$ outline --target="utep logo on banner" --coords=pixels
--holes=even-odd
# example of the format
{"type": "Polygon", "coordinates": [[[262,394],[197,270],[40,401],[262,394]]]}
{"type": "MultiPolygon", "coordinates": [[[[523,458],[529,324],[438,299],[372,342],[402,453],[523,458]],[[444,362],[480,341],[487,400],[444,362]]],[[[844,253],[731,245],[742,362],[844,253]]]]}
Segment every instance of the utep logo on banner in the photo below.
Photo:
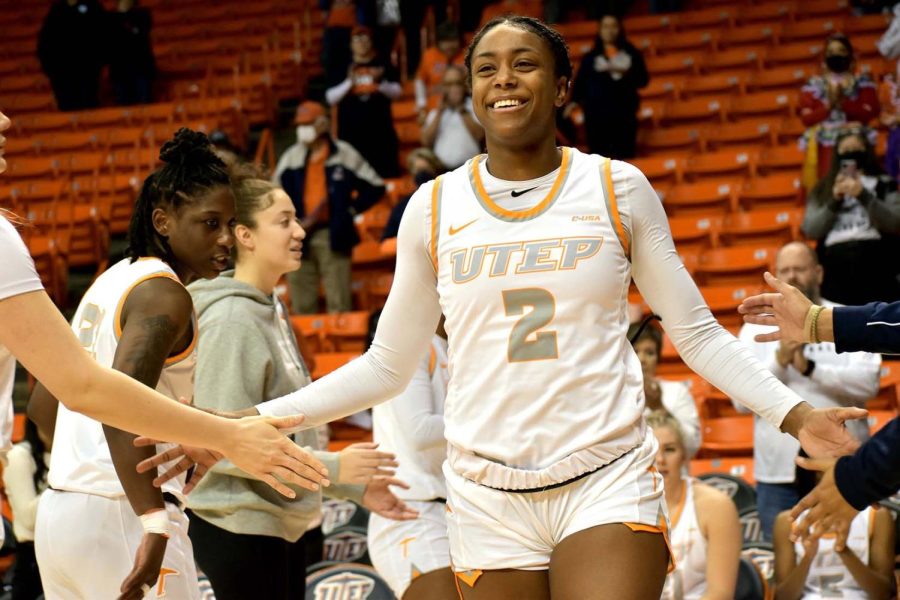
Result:
{"type": "Polygon", "coordinates": [[[331,576],[316,584],[313,589],[315,600],[367,600],[375,588],[375,581],[369,577],[355,572],[343,572],[331,576]]]}
{"type": "Polygon", "coordinates": [[[326,500],[322,506],[322,529],[323,535],[329,535],[332,531],[349,523],[357,511],[358,507],[353,502],[332,500],[326,500]]]}
{"type": "Polygon", "coordinates": [[[367,554],[367,538],[364,532],[356,531],[352,529],[334,533],[324,539],[324,560],[340,562],[356,562],[361,560],[367,554]]]}
{"type": "Polygon", "coordinates": [[[763,541],[763,536],[758,511],[755,507],[743,510],[738,517],[743,531],[743,543],[754,543],[763,541]]]}

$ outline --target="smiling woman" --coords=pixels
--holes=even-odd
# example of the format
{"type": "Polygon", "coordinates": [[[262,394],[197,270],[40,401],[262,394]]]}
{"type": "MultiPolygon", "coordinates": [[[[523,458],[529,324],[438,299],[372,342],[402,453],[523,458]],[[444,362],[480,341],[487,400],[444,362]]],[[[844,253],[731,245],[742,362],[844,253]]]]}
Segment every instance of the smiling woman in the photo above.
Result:
{"type": "Polygon", "coordinates": [[[312,425],[335,419],[397,396],[406,388],[428,347],[442,311],[446,317],[451,375],[445,409],[447,517],[450,551],[460,593],[466,600],[500,598],[641,600],[660,597],[669,560],[666,511],[660,476],[653,468],[657,444],[643,420],[644,395],[640,363],[627,339],[627,293],[632,276],[686,362],[714,385],[801,441],[811,455],[839,451],[853,444],[840,423],[866,414],[858,410],[815,411],[773,377],[738,340],[717,324],[676,253],[663,208],[645,176],[629,164],[555,145],[555,116],[567,93],[572,68],[560,35],[537,19],[505,17],[488,22],[469,48],[474,110],[486,133],[487,153],[419,188],[410,201],[400,228],[395,278],[371,348],[361,358],[289,396],[258,405],[260,414],[305,413],[312,425]]]}

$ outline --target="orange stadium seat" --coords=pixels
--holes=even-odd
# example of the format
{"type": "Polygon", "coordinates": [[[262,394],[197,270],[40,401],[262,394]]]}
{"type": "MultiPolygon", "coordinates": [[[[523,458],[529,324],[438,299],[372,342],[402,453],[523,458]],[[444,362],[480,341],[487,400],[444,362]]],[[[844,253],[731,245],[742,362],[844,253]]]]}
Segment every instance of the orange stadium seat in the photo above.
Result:
{"type": "Polygon", "coordinates": [[[745,181],[738,193],[738,199],[741,206],[746,210],[751,210],[758,206],[762,208],[795,208],[802,200],[802,192],[799,174],[784,173],[763,177],[758,176],[750,180],[745,181]]]}
{"type": "Polygon", "coordinates": [[[756,23],[760,22],[773,23],[780,23],[791,19],[796,9],[797,2],[772,2],[759,4],[755,5],[751,4],[746,4],[741,6],[737,13],[736,19],[739,24],[756,23]]]}
{"type": "Polygon", "coordinates": [[[761,54],[757,49],[751,48],[735,48],[707,54],[700,67],[701,71],[705,73],[713,73],[719,71],[728,71],[738,69],[742,69],[751,70],[760,68],[761,64],[761,54]]]}
{"type": "Polygon", "coordinates": [[[721,240],[726,245],[752,244],[758,246],[780,246],[790,241],[800,239],[799,227],[803,214],[803,208],[758,210],[734,213],[726,216],[721,232],[721,240]]]}
{"type": "Polygon", "coordinates": [[[752,48],[757,49],[772,45],[777,42],[782,25],[779,23],[773,24],[763,23],[761,24],[748,24],[734,27],[728,30],[719,37],[718,46],[724,50],[736,48],[752,48]]]}
{"type": "Polygon", "coordinates": [[[625,28],[631,35],[635,35],[639,33],[663,33],[672,31],[676,15],[648,15],[629,17],[624,20],[625,28]]]}
{"type": "Polygon", "coordinates": [[[741,93],[745,76],[745,72],[724,72],[713,74],[692,76],[686,79],[682,88],[682,97],[687,98],[702,96],[715,95],[720,97],[729,95],[733,93],[741,93]]]}
{"type": "Polygon", "coordinates": [[[752,457],[722,457],[718,458],[695,458],[690,461],[689,466],[689,472],[692,477],[698,477],[702,475],[716,473],[722,473],[741,478],[751,485],[755,485],[755,481],[753,463],[752,457]]]}
{"type": "Polygon", "coordinates": [[[741,149],[732,150],[728,149],[711,152],[707,152],[694,155],[688,158],[685,165],[685,177],[689,180],[698,180],[713,177],[721,178],[726,176],[735,177],[752,176],[755,170],[756,152],[751,150],[741,149]]]}
{"type": "Polygon", "coordinates": [[[684,76],[673,76],[675,77],[657,78],[653,78],[646,87],[638,91],[642,100],[671,100],[678,97],[685,81],[684,76]]]}
{"type": "Polygon", "coordinates": [[[641,171],[654,185],[661,182],[676,182],[681,180],[684,160],[683,158],[676,156],[656,156],[650,157],[631,159],[629,162],[641,170],[641,171]]]}
{"type": "Polygon", "coordinates": [[[695,56],[691,53],[681,54],[671,54],[664,56],[651,56],[646,58],[646,62],[647,68],[652,77],[681,74],[686,75],[697,73],[697,66],[695,56]]]}
{"type": "Polygon", "coordinates": [[[762,282],[763,272],[772,270],[772,264],[777,248],[742,245],[738,246],[715,248],[704,251],[700,257],[700,261],[696,269],[695,278],[700,284],[707,286],[718,286],[722,285],[741,286],[762,282]]]}
{"type": "Polygon", "coordinates": [[[778,144],[791,144],[796,146],[797,141],[802,136],[806,129],[806,127],[799,117],[791,116],[782,120],[777,132],[777,140],[778,144]]]}
{"type": "Polygon", "coordinates": [[[705,9],[685,11],[679,14],[677,24],[678,29],[683,30],[702,28],[720,30],[730,27],[733,23],[736,12],[733,8],[727,7],[714,7],[705,9]]]}
{"type": "Polygon", "coordinates": [[[767,67],[776,67],[788,65],[797,65],[814,67],[820,61],[824,47],[823,42],[800,42],[795,44],[785,45],[781,45],[770,48],[765,52],[764,62],[767,67]]]}
{"type": "Polygon", "coordinates": [[[315,359],[316,367],[312,374],[312,379],[316,380],[324,376],[341,367],[359,356],[359,352],[324,352],[315,354],[315,359]]]}
{"type": "Polygon", "coordinates": [[[661,37],[658,43],[655,47],[660,54],[669,54],[675,52],[683,52],[687,51],[698,52],[714,51],[716,48],[716,43],[719,35],[717,31],[688,31],[688,32],[669,34],[661,37]]]}
{"type": "Polygon", "coordinates": [[[744,118],[763,117],[790,116],[794,114],[794,94],[778,91],[773,92],[760,92],[733,97],[728,110],[732,118],[736,120],[744,118]]]}
{"type": "Polygon", "coordinates": [[[834,19],[826,19],[824,20],[815,19],[811,20],[801,20],[797,22],[789,23],[784,26],[780,35],[780,42],[789,44],[801,41],[821,41],[833,33],[841,28],[842,21],[834,19]]]}
{"type": "Polygon", "coordinates": [[[666,104],[660,120],[664,125],[724,122],[726,118],[725,107],[722,101],[716,98],[699,98],[690,100],[672,101],[666,104]]]}
{"type": "Polygon", "coordinates": [[[695,126],[683,126],[663,129],[646,129],[639,131],[638,143],[645,154],[656,154],[661,153],[670,154],[678,152],[686,155],[694,151],[699,151],[701,142],[700,129],[695,126]]]}
{"type": "Polygon", "coordinates": [[[802,66],[788,66],[761,70],[754,72],[747,82],[747,90],[752,92],[778,90],[784,92],[796,92],[806,81],[812,73],[812,69],[802,66]]]}
{"type": "Polygon", "coordinates": [[[765,149],[761,153],[757,166],[760,173],[766,174],[781,171],[789,171],[793,173],[799,173],[803,163],[804,155],[795,143],[782,146],[777,146],[765,149]]]}
{"type": "Polygon", "coordinates": [[[720,455],[752,455],[753,447],[753,430],[754,422],[752,416],[721,417],[701,421],[701,445],[699,454],[705,457],[720,455]]]}
{"type": "Polygon", "coordinates": [[[775,140],[775,132],[777,128],[777,119],[774,127],[771,119],[762,120],[742,121],[722,127],[708,127],[702,131],[702,140],[706,150],[717,150],[727,147],[758,148],[773,144],[775,140]]]}
{"type": "Polygon", "coordinates": [[[702,250],[718,245],[718,232],[721,227],[722,219],[715,217],[675,217],[668,219],[673,239],[679,252],[691,250],[697,251],[702,250]]]}
{"type": "Polygon", "coordinates": [[[7,183],[17,181],[35,179],[54,178],[58,176],[60,172],[60,162],[57,158],[48,156],[40,157],[26,157],[18,156],[13,160],[8,160],[6,171],[3,176],[7,183]]]}
{"type": "Polygon", "coordinates": [[[326,315],[325,323],[325,335],[334,351],[343,352],[351,351],[361,353],[366,350],[365,346],[368,334],[369,311],[353,311],[326,315]]]}
{"type": "Polygon", "coordinates": [[[870,410],[869,413],[868,419],[870,434],[874,435],[889,422],[898,417],[898,413],[894,410],[870,410]]]}
{"type": "Polygon", "coordinates": [[[684,183],[674,186],[666,195],[664,199],[664,206],[668,216],[722,216],[736,205],[736,192],[741,183],[739,179],[734,180],[700,182],[696,183],[684,183]]]}
{"type": "Polygon", "coordinates": [[[850,4],[848,0],[805,0],[797,3],[796,14],[798,20],[805,20],[813,18],[838,17],[846,15],[850,8],[850,4]]]}
{"type": "Polygon", "coordinates": [[[49,112],[51,113],[41,113],[26,115],[11,115],[12,123],[19,135],[32,135],[53,132],[73,131],[73,125],[71,116],[67,113],[49,112]]]}

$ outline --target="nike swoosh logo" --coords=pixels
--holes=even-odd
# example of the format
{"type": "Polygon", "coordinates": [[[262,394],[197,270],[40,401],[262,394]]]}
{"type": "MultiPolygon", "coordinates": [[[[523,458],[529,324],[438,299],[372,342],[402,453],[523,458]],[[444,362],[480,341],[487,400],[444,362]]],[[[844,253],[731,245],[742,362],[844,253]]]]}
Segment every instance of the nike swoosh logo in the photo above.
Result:
{"type": "Polygon", "coordinates": [[[527,193],[535,189],[536,189],[537,186],[521,191],[512,190],[511,192],[511,196],[515,198],[527,193]]]}
{"type": "Polygon", "coordinates": [[[479,219],[477,218],[455,229],[451,224],[448,231],[449,235],[452,236],[458,233],[464,229],[475,223],[479,219]]]}

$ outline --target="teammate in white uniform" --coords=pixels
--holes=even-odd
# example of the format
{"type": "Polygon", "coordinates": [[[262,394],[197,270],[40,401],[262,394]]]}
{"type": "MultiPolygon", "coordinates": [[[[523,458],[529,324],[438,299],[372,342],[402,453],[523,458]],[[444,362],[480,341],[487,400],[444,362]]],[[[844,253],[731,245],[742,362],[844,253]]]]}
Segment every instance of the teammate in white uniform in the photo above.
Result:
{"type": "Polygon", "coordinates": [[[453,566],[464,598],[606,598],[642,600],[660,595],[670,557],[663,533],[667,527],[661,477],[652,469],[657,445],[643,423],[643,384],[639,362],[627,340],[627,292],[632,277],[687,363],[718,387],[801,440],[812,455],[847,450],[852,442],[840,423],[866,414],[858,409],[815,411],[771,376],[735,338],[717,324],[677,256],[660,200],[640,171],[629,165],[555,146],[555,116],[566,97],[572,68],[561,36],[538,20],[507,16],[489,23],[474,39],[468,55],[476,116],[485,127],[488,152],[415,192],[401,221],[395,279],[372,346],[364,356],[292,395],[256,406],[261,415],[302,411],[311,426],[343,416],[398,395],[406,388],[443,312],[449,337],[450,380],[445,407],[449,537],[453,566]]]}
{"type": "Polygon", "coordinates": [[[671,519],[670,541],[676,567],[667,577],[661,600],[730,600],[734,597],[739,565],[742,537],[741,527],[735,505],[726,495],[712,487],[682,476],[688,460],[684,437],[679,420],[664,411],[655,411],[647,420],[659,444],[656,465],[665,482],[664,488],[671,519]]]}
{"type": "Polygon", "coordinates": [[[374,439],[383,451],[394,453],[400,463],[395,477],[409,484],[408,490],[397,490],[396,494],[420,514],[417,519],[408,521],[391,520],[372,513],[369,519],[368,545],[373,564],[399,598],[408,600],[452,597],[456,593],[451,571],[446,514],[446,487],[440,466],[447,457],[443,413],[449,378],[446,333],[440,326],[439,333],[434,335],[428,353],[420,360],[414,377],[404,392],[390,401],[373,408],[374,439]]]}
{"type": "MultiPolygon", "coordinates": [[[[84,352],[73,333],[44,290],[27,249],[12,223],[18,221],[17,217],[0,207],[0,305],[0,347],[5,348],[69,408],[106,423],[150,436],[195,444],[221,453],[249,473],[290,497],[295,493],[281,481],[311,488],[326,476],[318,463],[279,432],[277,428],[295,425],[302,419],[246,419],[238,421],[221,418],[177,404],[138,382],[111,369],[101,366],[84,352]],[[127,407],[121,403],[124,398],[128,399],[127,407]]],[[[4,172],[7,164],[3,156],[6,139],[4,134],[11,126],[11,120],[0,111],[0,173],[4,172]]]]}
{"type": "MultiPolygon", "coordinates": [[[[233,240],[231,229],[235,204],[225,166],[214,154],[205,135],[182,129],[159,153],[165,165],[145,180],[131,223],[129,256],[103,273],[86,292],[72,320],[72,328],[85,350],[100,363],[121,371],[175,400],[192,398],[198,332],[191,299],[184,285],[197,278],[212,278],[227,267],[233,240]]],[[[35,549],[47,598],[93,599],[118,597],[141,598],[157,580],[156,596],[175,598],[200,598],[192,549],[187,534],[187,519],[180,508],[183,480],[170,481],[161,492],[152,485],[153,474],[138,475],[135,465],[152,450],[133,447],[134,434],[104,427],[101,423],[59,406],[56,415],[47,491],[41,499],[36,526],[35,549]]],[[[39,414],[51,414],[55,400],[39,385],[32,399],[39,414]]],[[[47,419],[37,424],[48,430],[47,419]]]]}
{"type": "Polygon", "coordinates": [[[847,600],[885,600],[895,598],[894,565],[895,524],[889,512],[883,508],[874,510],[870,507],[859,513],[851,523],[844,551],[834,551],[835,535],[829,534],[817,539],[792,542],[790,536],[792,519],[788,510],[780,513],[776,519],[774,530],[776,598],[780,600],[824,600],[832,598],[843,598],[847,600]]]}

